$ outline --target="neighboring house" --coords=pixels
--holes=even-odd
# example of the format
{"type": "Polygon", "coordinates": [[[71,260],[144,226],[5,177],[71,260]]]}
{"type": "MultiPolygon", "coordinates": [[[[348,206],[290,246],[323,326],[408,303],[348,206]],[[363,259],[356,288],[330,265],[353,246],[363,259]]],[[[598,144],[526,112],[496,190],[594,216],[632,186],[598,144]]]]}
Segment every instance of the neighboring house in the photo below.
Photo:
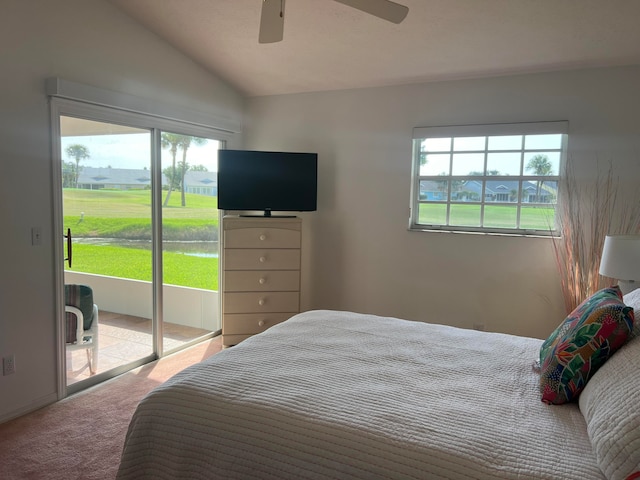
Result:
{"type": "Polygon", "coordinates": [[[211,196],[217,196],[217,172],[192,171],[188,171],[185,176],[185,191],[188,193],[211,196]]]}
{"type": "Polygon", "coordinates": [[[433,201],[447,201],[447,182],[445,181],[440,182],[436,181],[420,180],[420,200],[433,201]]]}
{"type": "MultiPolygon", "coordinates": [[[[485,202],[516,202],[519,186],[519,182],[514,180],[499,179],[501,180],[487,180],[485,188],[485,202]]],[[[537,198],[538,184],[533,181],[525,181],[523,184],[523,191],[521,194],[521,199],[523,203],[550,203],[555,197],[554,189],[543,183],[540,189],[540,198],[537,198]]],[[[463,191],[472,192],[479,196],[482,191],[482,182],[478,181],[469,181],[463,186],[463,191]]]]}
{"type": "MultiPolygon", "coordinates": [[[[520,183],[515,180],[486,180],[485,193],[485,202],[515,202],[520,183]]],[[[551,184],[541,183],[539,199],[537,198],[538,182],[526,181],[523,185],[522,203],[553,203],[556,197],[556,190],[551,184]]],[[[447,194],[446,187],[446,181],[432,181],[422,180],[420,184],[420,199],[430,201],[446,201],[447,194]]],[[[467,181],[455,188],[452,194],[452,201],[479,201],[482,194],[482,181],[467,181]]]]}
{"type": "Polygon", "coordinates": [[[126,190],[150,188],[151,182],[151,174],[149,170],[141,169],[106,168],[86,167],[81,166],[78,178],[78,188],[94,190],[101,189],[109,189],[126,190]]]}
{"type": "MultiPolygon", "coordinates": [[[[129,190],[150,188],[151,182],[151,174],[149,170],[143,169],[132,169],[85,167],[81,166],[78,181],[78,188],[94,190],[103,189],[129,190]]],[[[213,196],[217,195],[217,172],[188,171],[185,176],[185,192],[203,195],[213,196]]],[[[167,185],[167,180],[163,173],[162,180],[163,186],[167,185]]]]}

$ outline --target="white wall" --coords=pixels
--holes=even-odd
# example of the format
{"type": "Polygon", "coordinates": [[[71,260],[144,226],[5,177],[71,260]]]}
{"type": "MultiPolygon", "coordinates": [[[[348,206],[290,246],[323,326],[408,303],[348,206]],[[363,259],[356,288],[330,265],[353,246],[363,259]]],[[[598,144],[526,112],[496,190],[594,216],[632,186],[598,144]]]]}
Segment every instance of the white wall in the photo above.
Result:
{"type": "Polygon", "coordinates": [[[636,113],[640,111],[640,67],[592,70],[321,93],[252,98],[248,100],[244,137],[246,148],[319,152],[319,187],[318,212],[305,214],[304,241],[308,257],[303,288],[303,307],[344,309],[468,327],[483,322],[488,330],[545,338],[566,315],[550,239],[414,232],[407,231],[411,163],[412,127],[425,126],[568,120],[570,124],[569,148],[571,156],[585,182],[596,175],[596,159],[600,159],[604,168],[611,159],[618,174],[637,184],[640,159],[640,123],[636,113]]]}
{"type": "Polygon", "coordinates": [[[15,354],[17,371],[14,375],[0,377],[0,421],[56,399],[56,368],[52,191],[52,166],[50,150],[49,108],[44,85],[46,77],[57,76],[68,80],[161,102],[186,110],[204,113],[241,124],[243,99],[237,92],[192,62],[103,0],[3,0],[0,20],[0,218],[3,259],[0,271],[0,356],[15,354]],[[42,227],[42,246],[31,247],[31,226],[42,227]]]}

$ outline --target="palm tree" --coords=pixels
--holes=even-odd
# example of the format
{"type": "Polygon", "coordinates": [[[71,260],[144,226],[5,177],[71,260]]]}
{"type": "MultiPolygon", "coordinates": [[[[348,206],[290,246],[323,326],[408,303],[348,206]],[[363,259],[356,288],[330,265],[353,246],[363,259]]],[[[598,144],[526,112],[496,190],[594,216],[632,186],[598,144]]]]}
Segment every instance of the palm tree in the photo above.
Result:
{"type": "Polygon", "coordinates": [[[180,141],[179,146],[182,150],[183,156],[182,161],[180,165],[181,195],[181,204],[183,207],[186,206],[186,200],[185,191],[186,187],[184,181],[186,172],[189,170],[189,166],[186,161],[187,151],[192,144],[197,146],[201,146],[207,143],[207,139],[199,137],[187,136],[182,136],[182,138],[180,141]]]}
{"type": "MultiPolygon", "coordinates": [[[[544,154],[538,154],[530,159],[526,166],[526,171],[532,171],[534,175],[539,176],[549,176],[552,172],[552,165],[548,158],[548,156],[544,154]]],[[[544,180],[542,179],[537,179],[536,197],[536,201],[540,203],[540,194],[544,180]]]]}
{"type": "Polygon", "coordinates": [[[172,159],[172,166],[169,172],[169,183],[168,192],[163,203],[163,206],[167,207],[176,178],[176,158],[178,146],[183,135],[180,135],[167,132],[163,132],[161,136],[161,145],[163,149],[169,149],[172,159]]]}
{"type": "Polygon", "coordinates": [[[203,138],[165,132],[161,134],[161,144],[162,148],[169,149],[172,159],[172,166],[165,169],[165,173],[169,176],[169,188],[163,206],[167,206],[173,189],[176,185],[181,185],[181,205],[186,207],[185,188],[184,176],[189,169],[189,165],[186,161],[187,151],[192,144],[200,146],[207,143],[207,139],[203,138]],[[176,168],[176,159],[178,148],[182,149],[182,160],[176,168]]]}
{"type": "Polygon", "coordinates": [[[76,189],[78,186],[78,181],[79,177],[80,169],[79,165],[80,161],[91,157],[90,156],[89,151],[87,147],[81,144],[72,144],[65,149],[65,153],[70,157],[74,158],[76,163],[74,184],[76,189]]]}
{"type": "Polygon", "coordinates": [[[63,188],[73,188],[76,184],[76,171],[77,171],[75,163],[71,161],[63,162],[62,167],[62,184],[63,188]]]}

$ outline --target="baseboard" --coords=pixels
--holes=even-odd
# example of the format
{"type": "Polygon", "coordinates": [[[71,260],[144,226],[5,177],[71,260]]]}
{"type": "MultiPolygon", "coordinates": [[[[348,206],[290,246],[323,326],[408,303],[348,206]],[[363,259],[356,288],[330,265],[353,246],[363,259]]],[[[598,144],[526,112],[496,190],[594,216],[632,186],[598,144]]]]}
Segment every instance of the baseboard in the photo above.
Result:
{"type": "Polygon", "coordinates": [[[0,424],[1,424],[37,410],[51,404],[55,403],[58,399],[57,393],[52,393],[40,398],[35,401],[28,404],[19,409],[9,412],[0,416],[0,424]]]}

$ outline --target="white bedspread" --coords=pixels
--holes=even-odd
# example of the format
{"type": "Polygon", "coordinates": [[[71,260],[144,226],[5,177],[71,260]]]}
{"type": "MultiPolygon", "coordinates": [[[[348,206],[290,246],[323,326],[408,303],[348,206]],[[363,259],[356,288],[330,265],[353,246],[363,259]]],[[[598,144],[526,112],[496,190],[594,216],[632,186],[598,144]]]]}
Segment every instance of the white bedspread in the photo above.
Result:
{"type": "Polygon", "coordinates": [[[131,422],[118,475],[118,480],[203,478],[282,479],[603,479],[594,457],[578,405],[548,406],[539,401],[538,376],[530,366],[538,354],[541,340],[345,312],[315,311],[301,314],[176,375],[142,400],[131,422]]]}

